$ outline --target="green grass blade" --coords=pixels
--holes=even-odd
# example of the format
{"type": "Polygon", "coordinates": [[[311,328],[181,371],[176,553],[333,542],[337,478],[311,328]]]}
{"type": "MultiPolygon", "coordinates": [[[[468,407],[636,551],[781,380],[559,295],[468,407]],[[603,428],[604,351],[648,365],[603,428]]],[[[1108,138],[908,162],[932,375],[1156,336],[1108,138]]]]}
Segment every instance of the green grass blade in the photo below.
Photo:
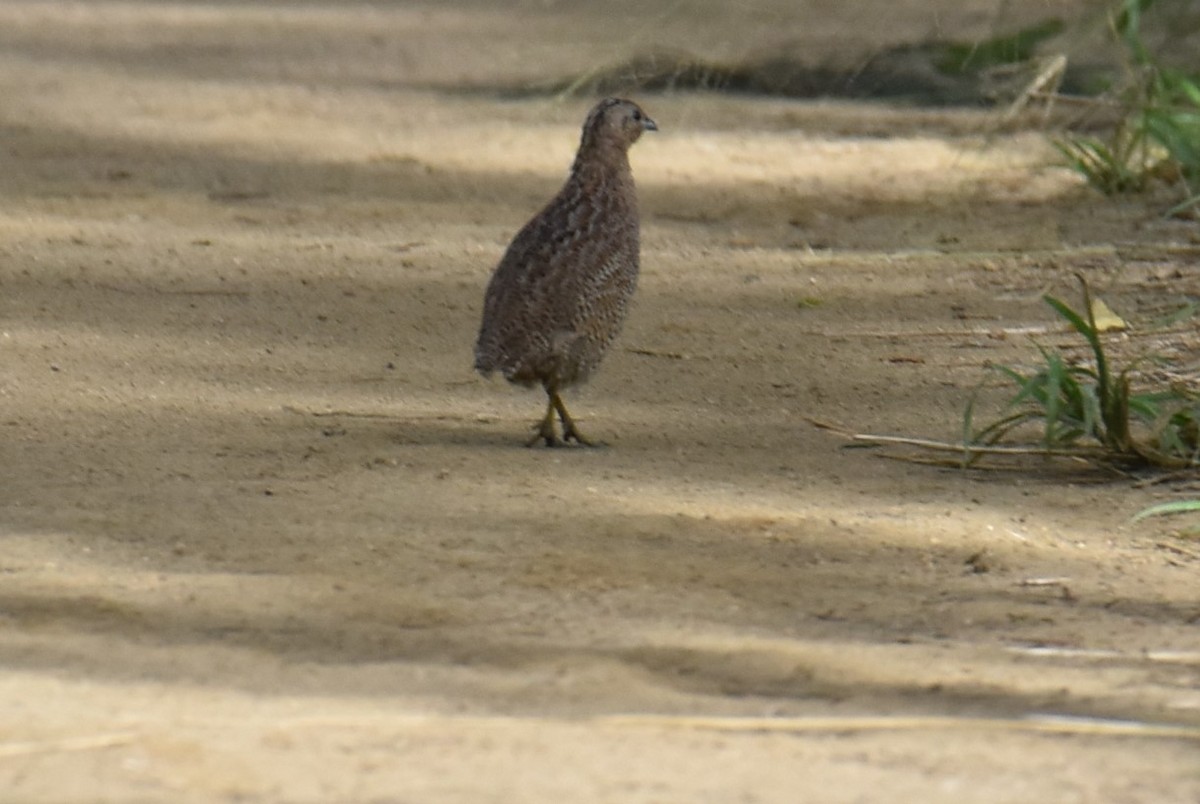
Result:
{"type": "Polygon", "coordinates": [[[1137,522],[1152,516],[1172,515],[1182,513],[1188,513],[1200,511],[1200,500],[1188,500],[1163,503],[1150,506],[1138,512],[1131,518],[1130,522],[1137,522]]]}
{"type": "Polygon", "coordinates": [[[1065,368],[1061,358],[1058,354],[1050,354],[1045,374],[1045,382],[1042,401],[1045,421],[1043,439],[1043,443],[1048,449],[1057,445],[1058,431],[1062,414],[1061,406],[1062,398],[1062,387],[1064,379],[1065,368]]]}
{"type": "Polygon", "coordinates": [[[1108,373],[1107,360],[1095,324],[1091,309],[1091,298],[1086,282],[1080,278],[1083,287],[1085,307],[1087,318],[1086,320],[1061,300],[1046,293],[1042,299],[1071,324],[1087,341],[1092,351],[1096,364],[1097,382],[1102,414],[1107,411],[1111,389],[1111,381],[1108,373]]]}
{"type": "Polygon", "coordinates": [[[1172,207],[1165,212],[1165,217],[1171,218],[1184,216],[1182,215],[1193,207],[1200,207],[1200,193],[1186,199],[1182,202],[1172,207]]]}
{"type": "MultiPolygon", "coordinates": [[[[1181,308],[1170,314],[1164,317],[1151,322],[1148,326],[1149,329],[1163,329],[1171,327],[1194,316],[1200,307],[1195,300],[1190,299],[1181,308]]],[[[1193,201],[1200,201],[1200,195],[1198,195],[1193,201]]],[[[1168,211],[1168,215],[1172,214],[1168,211]]]]}
{"type": "Polygon", "coordinates": [[[1047,294],[1043,296],[1043,301],[1053,308],[1058,314],[1069,322],[1073,328],[1091,342],[1095,332],[1084,319],[1067,304],[1056,297],[1047,294]]]}

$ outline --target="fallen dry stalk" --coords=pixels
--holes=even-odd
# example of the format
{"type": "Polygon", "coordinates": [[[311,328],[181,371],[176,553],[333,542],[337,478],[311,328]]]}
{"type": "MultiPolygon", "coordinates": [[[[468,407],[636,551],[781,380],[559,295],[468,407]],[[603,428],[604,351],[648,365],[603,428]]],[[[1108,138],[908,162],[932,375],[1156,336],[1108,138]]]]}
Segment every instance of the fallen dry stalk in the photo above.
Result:
{"type": "Polygon", "coordinates": [[[898,716],[801,717],[797,718],[622,715],[597,718],[596,722],[606,725],[618,726],[746,732],[802,733],[855,733],[889,731],[969,730],[1107,737],[1140,737],[1195,740],[1200,742],[1200,728],[1186,725],[1049,716],[1013,718],[931,716],[898,716]]]}
{"type": "Polygon", "coordinates": [[[136,739],[137,735],[130,733],[115,733],[80,737],[71,737],[49,740],[0,743],[0,759],[4,759],[49,753],[61,753],[104,749],[129,744],[136,739]]]}
{"type": "Polygon", "coordinates": [[[997,455],[1101,459],[1107,454],[1105,450],[1093,449],[1050,449],[1034,446],[1027,447],[1017,446],[971,445],[910,437],[855,433],[834,424],[806,417],[807,421],[815,427],[838,435],[853,441],[870,444],[911,446],[933,451],[957,453],[971,455],[997,455]]]}

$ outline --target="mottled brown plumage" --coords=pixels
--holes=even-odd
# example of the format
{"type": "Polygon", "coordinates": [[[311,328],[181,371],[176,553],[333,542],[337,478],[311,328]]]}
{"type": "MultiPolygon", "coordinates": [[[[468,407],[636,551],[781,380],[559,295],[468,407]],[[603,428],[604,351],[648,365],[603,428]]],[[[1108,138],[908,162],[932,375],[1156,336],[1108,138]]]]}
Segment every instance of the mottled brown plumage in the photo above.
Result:
{"type": "Polygon", "coordinates": [[[592,444],[578,431],[561,398],[559,391],[588,379],[619,332],[637,281],[639,266],[639,224],[635,186],[626,152],[645,130],[657,130],[656,124],[632,101],[610,98],[594,106],[584,123],[580,146],[565,185],[546,207],[518,232],[495,270],[486,290],[482,322],[475,350],[475,369],[486,375],[498,370],[510,382],[531,386],[539,383],[548,394],[548,407],[529,446],[543,440],[548,447],[572,440],[585,445],[592,444]],[[554,420],[556,412],[562,423],[562,442],[556,434],[554,420]]]}

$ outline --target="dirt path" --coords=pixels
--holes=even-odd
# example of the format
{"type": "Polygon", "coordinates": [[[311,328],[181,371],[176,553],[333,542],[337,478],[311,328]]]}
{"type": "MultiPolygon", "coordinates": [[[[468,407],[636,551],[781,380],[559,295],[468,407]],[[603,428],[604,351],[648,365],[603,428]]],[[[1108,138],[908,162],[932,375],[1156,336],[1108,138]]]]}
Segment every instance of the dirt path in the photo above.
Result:
{"type": "MultiPolygon", "coordinates": [[[[1081,473],[968,474],[885,460],[809,425],[810,416],[869,431],[956,438],[963,405],[989,363],[1032,360],[1026,329],[1054,326],[1040,293],[1070,294],[1078,270],[1136,327],[1200,294],[1195,225],[1159,220],[1154,199],[1112,204],[1083,190],[1036,133],[989,135],[984,115],[686,95],[641,98],[663,129],[633,152],[644,208],[644,279],[626,332],[593,384],[572,396],[571,407],[607,450],[522,449],[540,398],[472,375],[470,356],[485,278],[514,230],[562,181],[587,101],[503,100],[434,87],[578,66],[564,31],[594,23],[597,50],[617,35],[579,9],[483,11],[464,3],[421,7],[9,2],[0,7],[0,752],[5,800],[704,801],[1194,801],[1200,798],[1200,548],[1153,525],[1124,524],[1138,508],[1194,489],[1143,487],[1081,473]],[[1108,721],[1156,724],[1139,733],[1108,721]]],[[[775,12],[764,6],[726,42],[750,41],[775,12]]]]}

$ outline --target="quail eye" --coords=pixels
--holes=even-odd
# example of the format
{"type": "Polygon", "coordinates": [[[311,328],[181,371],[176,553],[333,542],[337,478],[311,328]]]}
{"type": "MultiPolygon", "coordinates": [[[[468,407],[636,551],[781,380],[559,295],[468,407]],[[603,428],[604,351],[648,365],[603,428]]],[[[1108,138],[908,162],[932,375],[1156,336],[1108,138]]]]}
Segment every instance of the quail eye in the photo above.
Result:
{"type": "Polygon", "coordinates": [[[642,118],[642,114],[640,110],[634,109],[632,113],[632,118],[636,121],[640,121],[642,118]]]}

